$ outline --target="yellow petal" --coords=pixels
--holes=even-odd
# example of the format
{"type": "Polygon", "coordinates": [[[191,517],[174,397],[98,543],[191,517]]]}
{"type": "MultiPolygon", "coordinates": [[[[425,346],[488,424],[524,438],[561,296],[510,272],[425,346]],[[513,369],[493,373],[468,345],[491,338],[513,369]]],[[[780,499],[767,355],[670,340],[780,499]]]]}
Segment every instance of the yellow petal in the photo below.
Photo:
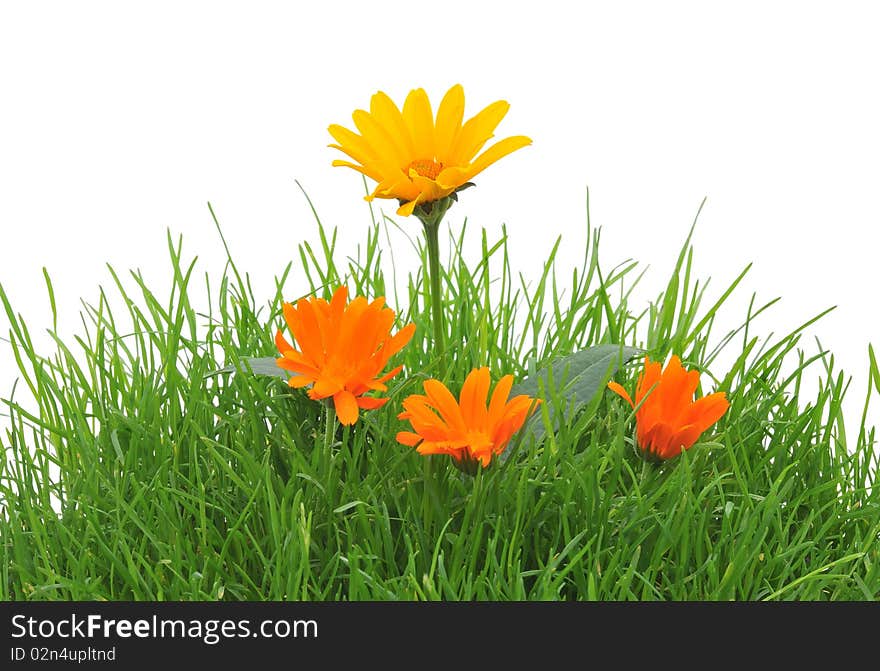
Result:
{"type": "Polygon", "coordinates": [[[422,176],[411,169],[410,176],[413,184],[418,190],[421,197],[419,202],[432,202],[450,194],[455,189],[441,186],[438,182],[422,176]]]}
{"type": "Polygon", "coordinates": [[[461,166],[471,162],[474,156],[493,135],[494,131],[509,109],[509,104],[502,100],[489,105],[465,123],[446,161],[447,165],[461,166]]]}
{"type": "Polygon", "coordinates": [[[501,158],[521,148],[531,144],[531,139],[524,136],[512,136],[498,142],[493,145],[479,156],[466,170],[467,181],[468,181],[487,167],[501,158]]]}
{"type": "Polygon", "coordinates": [[[437,176],[436,181],[441,188],[453,191],[468,181],[468,172],[467,167],[455,166],[443,169],[437,176]]]}
{"type": "Polygon", "coordinates": [[[382,181],[382,175],[379,171],[367,166],[361,165],[338,159],[332,161],[332,167],[348,167],[353,169],[376,181],[382,181]]]}
{"type": "Polygon", "coordinates": [[[420,202],[418,196],[417,198],[405,203],[399,207],[396,213],[400,216],[410,216],[413,212],[415,208],[420,202]]]}
{"type": "Polygon", "coordinates": [[[363,137],[344,127],[336,124],[334,124],[328,127],[328,131],[338,143],[338,145],[329,145],[343,151],[355,160],[363,164],[369,162],[375,155],[369,145],[363,137]]]}
{"type": "Polygon", "coordinates": [[[371,100],[371,113],[378,123],[387,129],[392,136],[398,141],[402,148],[409,156],[411,160],[415,158],[412,138],[401,112],[394,102],[382,91],[375,93],[371,100]]]}
{"type": "Polygon", "coordinates": [[[441,102],[437,112],[434,136],[434,150],[437,158],[442,164],[447,161],[452,149],[452,145],[461,129],[465,103],[463,88],[460,84],[456,84],[446,94],[441,102]]]}
{"type": "Polygon", "coordinates": [[[408,156],[400,141],[396,138],[371,115],[363,110],[355,110],[352,117],[365,140],[369,145],[377,160],[382,162],[384,172],[389,172],[395,168],[399,168],[408,164],[408,156]]]}
{"type": "Polygon", "coordinates": [[[387,180],[378,185],[374,191],[375,196],[383,198],[396,198],[402,200],[411,200],[416,198],[420,194],[420,189],[412,181],[405,177],[400,177],[399,179],[387,180]]]}
{"type": "Polygon", "coordinates": [[[424,89],[419,88],[411,91],[405,101],[402,114],[413,141],[413,147],[417,158],[424,159],[431,159],[435,156],[434,141],[434,123],[429,99],[424,89]]]}

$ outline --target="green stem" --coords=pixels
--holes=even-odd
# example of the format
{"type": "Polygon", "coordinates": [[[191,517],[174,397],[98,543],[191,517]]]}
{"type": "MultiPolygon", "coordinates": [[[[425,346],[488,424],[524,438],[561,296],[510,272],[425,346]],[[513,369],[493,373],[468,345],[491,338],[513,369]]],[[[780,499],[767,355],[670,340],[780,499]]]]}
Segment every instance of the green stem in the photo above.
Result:
{"type": "Polygon", "coordinates": [[[425,226],[429,264],[428,272],[430,284],[430,296],[432,312],[432,322],[434,337],[434,353],[438,360],[439,376],[442,381],[446,376],[446,365],[444,335],[445,330],[443,316],[441,289],[441,280],[439,240],[439,220],[442,216],[437,221],[429,223],[425,222],[425,226]]]}
{"type": "MultiPolygon", "coordinates": [[[[439,233],[440,223],[452,200],[448,198],[432,202],[430,212],[423,212],[418,215],[425,228],[428,262],[427,272],[429,281],[433,332],[434,336],[433,351],[438,363],[439,379],[445,380],[447,371],[445,349],[445,331],[441,289],[441,275],[439,233]]],[[[426,455],[423,464],[424,489],[423,508],[423,519],[426,532],[430,528],[432,519],[432,500],[434,492],[434,479],[432,471],[432,457],[426,455]]]]}
{"type": "Polygon", "coordinates": [[[329,455],[335,431],[336,414],[332,400],[326,404],[326,418],[324,442],[324,449],[325,455],[329,455]]]}
{"type": "MultiPolygon", "coordinates": [[[[433,351],[438,360],[439,376],[442,381],[446,376],[443,313],[441,304],[440,285],[439,238],[439,222],[430,224],[425,221],[425,227],[429,265],[430,297],[432,308],[432,323],[434,336],[433,351]]],[[[432,459],[431,455],[426,455],[423,464],[423,475],[425,483],[423,506],[423,516],[426,533],[430,526],[431,520],[433,486],[432,459]]]]}

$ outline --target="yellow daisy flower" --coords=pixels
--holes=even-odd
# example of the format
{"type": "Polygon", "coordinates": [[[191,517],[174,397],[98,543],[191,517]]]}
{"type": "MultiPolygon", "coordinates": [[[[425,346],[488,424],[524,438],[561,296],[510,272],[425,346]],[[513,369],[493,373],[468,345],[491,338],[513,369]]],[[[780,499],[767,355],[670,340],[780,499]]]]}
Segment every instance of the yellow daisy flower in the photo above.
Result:
{"type": "Polygon", "coordinates": [[[366,198],[392,198],[400,200],[399,215],[408,217],[418,205],[430,203],[454,195],[456,191],[471,185],[469,180],[499,159],[531,143],[531,139],[524,136],[513,136],[500,140],[478,155],[508,111],[510,105],[505,101],[496,101],[462,124],[465,103],[462,85],[455,85],[444,96],[434,117],[428,96],[422,88],[412,90],[407,97],[401,111],[386,94],[381,91],[372,96],[369,112],[357,109],[352,116],[360,135],[337,124],[329,126],[329,132],[338,143],[329,146],[342,151],[355,161],[334,160],[332,165],[352,168],[378,182],[376,189],[366,198]]]}

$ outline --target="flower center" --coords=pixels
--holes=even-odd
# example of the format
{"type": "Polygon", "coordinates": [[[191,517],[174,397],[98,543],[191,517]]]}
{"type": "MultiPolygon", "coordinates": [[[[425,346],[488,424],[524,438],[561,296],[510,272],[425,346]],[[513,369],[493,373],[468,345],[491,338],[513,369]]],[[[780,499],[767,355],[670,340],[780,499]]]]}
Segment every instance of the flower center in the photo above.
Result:
{"type": "Polygon", "coordinates": [[[418,174],[434,181],[444,167],[443,164],[433,159],[418,159],[411,162],[406,168],[404,172],[409,175],[410,170],[414,170],[418,174]]]}

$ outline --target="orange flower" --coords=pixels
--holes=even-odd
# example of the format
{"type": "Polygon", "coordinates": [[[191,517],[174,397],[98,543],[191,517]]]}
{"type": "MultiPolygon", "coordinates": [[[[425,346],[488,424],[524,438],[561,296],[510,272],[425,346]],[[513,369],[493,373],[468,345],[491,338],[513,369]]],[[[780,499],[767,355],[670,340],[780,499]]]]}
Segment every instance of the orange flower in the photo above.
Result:
{"type": "Polygon", "coordinates": [[[369,391],[387,391],[385,382],[401,371],[401,365],[378,378],[390,358],[409,342],[415,330],[415,324],[409,324],[392,336],[390,332],[395,316],[394,311],[384,306],[384,298],[380,297],[369,303],[364,297],[357,297],[347,305],[347,289],[343,286],[336,290],[330,302],[320,298],[301,299],[295,305],[283,303],[283,316],[300,350],[293,349],[278,329],[275,340],[281,356],[277,361],[278,366],[294,373],[288,382],[291,387],[300,388],[312,385],[308,392],[309,397],[316,400],[332,397],[339,422],[349,426],[357,421],[360,409],[375,409],[385,404],[387,399],[362,396],[369,391]]]}
{"type": "Polygon", "coordinates": [[[635,407],[641,405],[636,412],[637,440],[640,448],[647,454],[660,459],[670,459],[693,446],[701,434],[721,418],[729,406],[724,392],[717,392],[694,401],[694,394],[699,384],[700,371],[686,371],[677,356],[673,356],[661,374],[661,363],[645,359],[645,369],[637,383],[635,404],[623,387],[615,382],[609,382],[608,387],[635,407]]]}
{"type": "Polygon", "coordinates": [[[411,395],[403,401],[404,412],[398,415],[398,419],[408,419],[415,432],[402,431],[397,434],[397,441],[410,447],[415,446],[420,454],[450,454],[459,466],[463,460],[466,464],[488,466],[493,455],[499,455],[527,419],[534,400],[525,394],[507,400],[514,380],[512,375],[503,376],[497,384],[487,408],[487,398],[491,381],[488,367],[471,370],[462,387],[459,402],[439,380],[429,379],[424,384],[425,395],[411,395]]]}
{"type": "Polygon", "coordinates": [[[340,125],[331,125],[328,130],[338,143],[328,145],[345,153],[354,161],[334,160],[332,165],[352,168],[378,182],[376,189],[366,198],[394,198],[400,201],[399,216],[409,216],[418,205],[442,199],[469,185],[473,177],[504,156],[531,143],[527,136],[513,136],[500,140],[478,155],[480,151],[494,135],[494,131],[509,109],[507,101],[496,101],[462,124],[465,102],[462,85],[455,85],[446,93],[434,116],[427,93],[421,88],[412,90],[406,98],[402,110],[381,90],[372,96],[369,112],[357,109],[352,116],[360,135],[340,125]]]}

